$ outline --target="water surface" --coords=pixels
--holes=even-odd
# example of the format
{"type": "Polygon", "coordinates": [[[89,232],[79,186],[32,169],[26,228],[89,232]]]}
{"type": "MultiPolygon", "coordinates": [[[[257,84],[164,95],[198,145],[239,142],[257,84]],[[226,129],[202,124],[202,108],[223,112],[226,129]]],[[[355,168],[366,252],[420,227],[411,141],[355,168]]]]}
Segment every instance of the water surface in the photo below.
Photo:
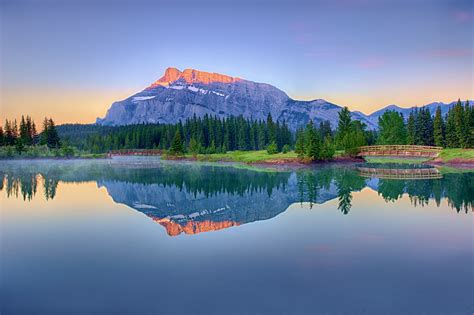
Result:
{"type": "Polygon", "coordinates": [[[232,166],[161,162],[144,158],[95,161],[2,161],[0,167],[1,235],[1,314],[315,314],[471,314],[474,310],[474,251],[472,206],[474,199],[474,173],[444,172],[433,175],[436,170],[421,170],[405,166],[387,166],[359,165],[337,165],[300,170],[279,171],[232,166]]]}

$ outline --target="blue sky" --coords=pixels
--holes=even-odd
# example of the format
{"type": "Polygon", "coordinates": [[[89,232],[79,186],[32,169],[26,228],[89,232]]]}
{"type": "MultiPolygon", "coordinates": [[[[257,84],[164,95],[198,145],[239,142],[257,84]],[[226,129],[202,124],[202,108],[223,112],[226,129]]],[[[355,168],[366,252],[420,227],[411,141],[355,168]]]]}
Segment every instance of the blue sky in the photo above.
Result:
{"type": "Polygon", "coordinates": [[[275,85],[297,99],[323,98],[351,109],[369,113],[383,106],[394,103],[405,107],[439,101],[473,98],[474,22],[473,1],[388,1],[378,0],[294,1],[95,1],[2,1],[0,5],[1,28],[0,75],[2,116],[17,117],[23,113],[41,117],[45,115],[56,117],[61,122],[90,122],[103,115],[112,102],[142,89],[160,77],[167,67],[190,68],[221,73],[275,85]]]}

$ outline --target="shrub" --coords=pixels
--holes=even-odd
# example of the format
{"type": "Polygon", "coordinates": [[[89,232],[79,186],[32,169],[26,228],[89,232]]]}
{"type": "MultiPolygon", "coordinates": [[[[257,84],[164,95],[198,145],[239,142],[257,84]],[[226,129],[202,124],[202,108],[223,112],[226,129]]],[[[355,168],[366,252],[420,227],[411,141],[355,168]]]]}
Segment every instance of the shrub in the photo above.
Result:
{"type": "Polygon", "coordinates": [[[267,150],[268,154],[274,154],[278,153],[278,149],[277,145],[275,141],[273,141],[267,146],[267,150]]]}

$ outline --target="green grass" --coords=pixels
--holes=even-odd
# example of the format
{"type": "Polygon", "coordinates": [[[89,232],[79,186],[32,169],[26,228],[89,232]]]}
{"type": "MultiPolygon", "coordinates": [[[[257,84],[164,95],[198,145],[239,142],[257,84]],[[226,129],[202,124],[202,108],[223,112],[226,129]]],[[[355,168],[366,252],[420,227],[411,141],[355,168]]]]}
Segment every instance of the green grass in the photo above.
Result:
{"type": "Polygon", "coordinates": [[[443,149],[439,156],[439,158],[441,158],[443,162],[448,162],[454,159],[474,159],[474,149],[443,149]]]}
{"type": "MultiPolygon", "coordinates": [[[[212,162],[223,161],[232,162],[251,163],[262,162],[270,160],[280,160],[297,158],[297,154],[292,151],[286,153],[268,154],[266,150],[262,150],[258,151],[230,151],[226,153],[204,154],[198,154],[196,157],[197,160],[202,161],[207,161],[212,162]]],[[[188,158],[193,158],[193,154],[186,154],[185,157],[188,158]]]]}
{"type": "Polygon", "coordinates": [[[66,154],[63,149],[59,149],[49,148],[45,145],[38,145],[36,146],[28,146],[24,147],[24,150],[20,153],[17,151],[15,146],[4,146],[0,147],[0,159],[20,159],[53,158],[72,158],[93,159],[104,158],[107,156],[105,153],[99,154],[93,154],[88,152],[80,151],[76,149],[73,149],[72,154],[66,154]]]}

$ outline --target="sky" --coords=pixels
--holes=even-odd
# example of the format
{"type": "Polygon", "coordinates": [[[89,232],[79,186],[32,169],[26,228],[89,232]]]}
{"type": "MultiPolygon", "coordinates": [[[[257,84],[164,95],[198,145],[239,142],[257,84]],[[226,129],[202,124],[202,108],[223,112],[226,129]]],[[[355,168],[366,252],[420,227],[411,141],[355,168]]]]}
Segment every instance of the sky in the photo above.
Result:
{"type": "Polygon", "coordinates": [[[474,99],[474,0],[324,0],[304,0],[284,1],[280,0],[136,1],[88,0],[84,1],[16,0],[0,0],[0,107],[2,120],[28,114],[40,122],[44,116],[52,116],[57,123],[90,123],[105,115],[112,102],[123,99],[141,90],[162,76],[167,67],[188,68],[220,73],[274,85],[295,99],[306,100],[321,98],[368,114],[389,104],[409,107],[438,101],[449,102],[459,99],[474,99]]]}

